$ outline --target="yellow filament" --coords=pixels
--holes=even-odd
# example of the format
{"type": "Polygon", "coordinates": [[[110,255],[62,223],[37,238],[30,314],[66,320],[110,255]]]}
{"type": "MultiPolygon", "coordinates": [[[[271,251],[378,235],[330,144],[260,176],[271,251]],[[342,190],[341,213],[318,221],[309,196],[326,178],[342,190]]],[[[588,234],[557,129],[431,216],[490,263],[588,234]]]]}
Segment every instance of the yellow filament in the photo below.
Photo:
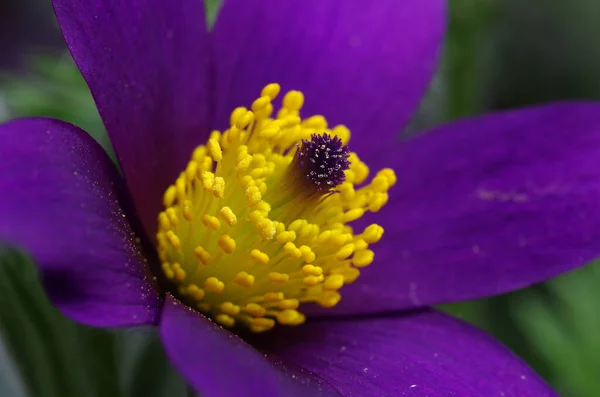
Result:
{"type": "Polygon", "coordinates": [[[310,138],[312,134],[326,134],[338,136],[346,145],[350,138],[350,131],[343,125],[329,127],[325,118],[317,115],[302,119],[299,114],[305,99],[299,91],[290,91],[284,95],[281,108],[275,115],[272,102],[280,92],[279,84],[268,84],[252,104],[251,109],[237,108],[231,114],[230,127],[224,131],[213,131],[206,145],[196,148],[188,165],[171,186],[167,188],[163,197],[164,210],[158,216],[157,243],[163,273],[183,301],[227,327],[242,325],[254,332],[264,332],[278,324],[297,325],[306,321],[301,309],[304,303],[315,303],[327,308],[335,306],[341,300],[340,289],[358,278],[361,268],[373,263],[374,253],[369,247],[382,239],[383,227],[374,224],[357,233],[349,224],[370,212],[379,211],[388,201],[388,191],[397,181],[392,169],[381,170],[368,182],[370,171],[354,152],[349,155],[350,167],[345,173],[346,179],[333,191],[310,191],[310,186],[296,186],[303,178],[295,178],[291,164],[301,140],[310,138]]]}

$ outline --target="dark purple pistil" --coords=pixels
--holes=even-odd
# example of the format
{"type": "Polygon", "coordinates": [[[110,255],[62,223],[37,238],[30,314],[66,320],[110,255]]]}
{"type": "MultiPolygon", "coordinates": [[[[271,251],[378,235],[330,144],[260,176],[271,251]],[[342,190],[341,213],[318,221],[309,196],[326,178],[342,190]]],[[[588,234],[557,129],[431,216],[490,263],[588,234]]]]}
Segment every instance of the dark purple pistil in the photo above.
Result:
{"type": "Polygon", "coordinates": [[[327,134],[312,134],[310,140],[302,140],[302,143],[296,154],[295,162],[299,171],[303,174],[305,179],[309,181],[318,191],[328,190],[342,183],[345,179],[345,175],[344,171],[349,169],[349,150],[337,136],[331,136],[327,134]]]}

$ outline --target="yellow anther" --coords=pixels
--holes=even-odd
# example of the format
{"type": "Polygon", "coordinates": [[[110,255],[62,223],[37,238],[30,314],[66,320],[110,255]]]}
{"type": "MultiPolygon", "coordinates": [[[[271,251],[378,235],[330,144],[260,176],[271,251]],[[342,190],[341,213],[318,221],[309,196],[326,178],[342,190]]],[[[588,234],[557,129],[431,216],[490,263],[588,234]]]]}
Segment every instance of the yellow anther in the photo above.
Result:
{"type": "Polygon", "coordinates": [[[207,227],[211,229],[217,231],[220,227],[220,222],[218,218],[207,214],[202,217],[202,223],[207,227]]]}
{"type": "Polygon", "coordinates": [[[235,277],[234,282],[239,285],[248,288],[252,287],[254,284],[255,276],[251,275],[244,271],[238,273],[235,277]]]}
{"type": "Polygon", "coordinates": [[[168,250],[163,247],[167,244],[166,243],[161,237],[159,233],[157,236],[157,241],[160,246],[158,248],[158,255],[161,263],[167,260],[168,258],[168,254],[169,254],[168,250]]]}
{"type": "Polygon", "coordinates": [[[251,258],[257,262],[263,265],[265,265],[269,263],[269,256],[265,253],[257,249],[253,249],[250,253],[251,258]]]}
{"type": "Polygon", "coordinates": [[[376,224],[369,225],[371,226],[366,227],[364,231],[363,232],[362,237],[367,243],[372,244],[376,243],[380,240],[382,236],[384,231],[382,227],[376,224]]]}
{"type": "Polygon", "coordinates": [[[317,240],[317,244],[320,245],[325,245],[331,239],[332,235],[333,234],[331,230],[325,230],[318,236],[317,240]]]}
{"type": "Polygon", "coordinates": [[[256,225],[257,224],[262,220],[265,219],[265,214],[262,212],[258,210],[255,210],[251,212],[248,218],[250,221],[251,222],[256,225]]]}
{"type": "Polygon", "coordinates": [[[369,211],[373,212],[377,212],[386,204],[388,200],[388,196],[387,193],[381,193],[377,192],[379,193],[375,193],[370,202],[368,207],[369,211]]]}
{"type": "Polygon", "coordinates": [[[292,309],[296,309],[298,308],[300,304],[298,300],[296,299],[284,299],[278,303],[278,307],[283,310],[292,309]]]}
{"type": "Polygon", "coordinates": [[[388,183],[389,187],[394,186],[396,183],[397,179],[394,170],[389,168],[385,168],[378,172],[377,176],[381,176],[385,177],[388,183]]]}
{"type": "Polygon", "coordinates": [[[297,110],[301,109],[304,103],[304,96],[301,92],[297,91],[290,91],[285,94],[283,101],[283,106],[284,108],[297,111],[297,110]]]}
{"type": "Polygon", "coordinates": [[[273,127],[267,128],[264,129],[260,131],[260,137],[267,140],[272,138],[276,136],[280,131],[280,129],[274,126],[273,127]]]}
{"type": "Polygon", "coordinates": [[[363,239],[361,238],[359,238],[355,239],[354,242],[353,242],[355,246],[355,251],[358,251],[366,249],[368,247],[368,243],[363,239]]]}
{"type": "Polygon", "coordinates": [[[256,206],[257,210],[267,214],[271,211],[271,207],[267,202],[263,201],[260,201],[256,206]]]}
{"type": "Polygon", "coordinates": [[[215,175],[211,172],[203,172],[201,177],[203,186],[205,190],[210,191],[214,190],[213,189],[214,184],[215,180],[215,175]]]}
{"type": "Polygon", "coordinates": [[[266,96],[270,98],[272,100],[277,97],[281,89],[280,85],[276,83],[272,83],[267,85],[266,85],[261,92],[261,96],[266,96]]]}
{"type": "Polygon", "coordinates": [[[364,209],[360,208],[356,208],[344,213],[343,218],[343,222],[346,223],[351,222],[358,219],[364,215],[364,209]]]}
{"type": "Polygon", "coordinates": [[[324,281],[324,277],[323,275],[317,276],[311,275],[309,276],[304,277],[303,281],[304,283],[305,284],[309,286],[314,286],[324,281]]]}
{"type": "Polygon", "coordinates": [[[292,309],[280,311],[277,315],[277,320],[280,324],[287,325],[299,325],[305,321],[305,316],[297,311],[292,309]]]}
{"type": "Polygon", "coordinates": [[[263,167],[266,165],[267,161],[265,155],[262,153],[257,153],[255,154],[254,155],[254,159],[256,167],[263,167]]]}
{"type": "Polygon", "coordinates": [[[234,126],[240,118],[248,112],[248,110],[244,107],[236,107],[231,114],[230,119],[230,126],[234,126]]]}
{"type": "Polygon", "coordinates": [[[238,147],[237,152],[236,161],[240,161],[244,156],[248,155],[248,146],[243,144],[238,147]]]}
{"type": "Polygon", "coordinates": [[[235,123],[236,128],[242,130],[248,126],[253,120],[254,122],[254,114],[251,112],[247,112],[239,118],[235,123]]]}
{"type": "Polygon", "coordinates": [[[342,246],[352,239],[352,236],[349,234],[343,233],[339,232],[341,233],[335,233],[333,234],[331,239],[330,240],[331,245],[336,246],[342,246]]]}
{"type": "Polygon", "coordinates": [[[341,260],[343,260],[349,257],[354,251],[354,244],[350,243],[340,248],[336,254],[336,259],[341,260]]]}
{"type": "Polygon", "coordinates": [[[198,163],[197,162],[192,160],[192,162],[191,160],[186,168],[185,173],[185,174],[187,181],[191,181],[195,179],[197,172],[198,167],[198,163]]]}
{"type": "Polygon", "coordinates": [[[221,216],[226,222],[229,226],[234,226],[237,222],[237,218],[235,214],[230,207],[225,206],[221,208],[220,212],[219,212],[221,216]]]}
{"type": "Polygon", "coordinates": [[[220,324],[227,327],[233,327],[235,324],[235,319],[232,317],[226,314],[221,314],[217,315],[215,320],[220,324]]]}
{"type": "Polygon", "coordinates": [[[173,231],[169,230],[166,234],[166,237],[173,248],[178,249],[181,247],[181,243],[179,238],[173,231]]]}
{"type": "Polygon", "coordinates": [[[205,280],[205,282],[204,286],[206,290],[216,293],[221,293],[224,289],[224,283],[217,278],[215,277],[210,277],[205,280]]]}
{"type": "Polygon", "coordinates": [[[272,239],[276,232],[276,230],[274,224],[271,220],[265,218],[265,219],[260,220],[256,225],[257,230],[259,231],[260,235],[263,240],[268,240],[272,239]]]}
{"type": "Polygon", "coordinates": [[[159,229],[162,230],[166,230],[170,228],[171,226],[170,222],[165,212],[161,212],[158,217],[159,229]]]}
{"type": "Polygon", "coordinates": [[[249,303],[245,306],[244,310],[253,316],[257,317],[261,317],[265,315],[266,313],[266,309],[260,305],[255,303],[249,303]]]}
{"type": "Polygon", "coordinates": [[[213,189],[213,195],[218,198],[222,198],[224,197],[225,187],[225,182],[223,178],[221,177],[215,177],[214,185],[213,189]]]}
{"type": "MultiPolygon", "coordinates": [[[[328,124],[326,119],[321,115],[316,115],[308,118],[303,121],[303,126],[316,130],[324,130],[326,129],[328,124]]],[[[333,135],[336,135],[333,131],[332,132],[333,135]]]]}
{"type": "Polygon", "coordinates": [[[265,302],[276,302],[280,301],[284,299],[284,294],[281,292],[269,292],[265,294],[264,297],[265,302]]]}
{"type": "Polygon", "coordinates": [[[297,219],[290,223],[289,227],[288,225],[288,230],[296,232],[300,232],[299,231],[303,226],[307,224],[307,221],[303,219],[297,219]]]}
{"type": "Polygon", "coordinates": [[[268,172],[268,171],[266,168],[262,167],[258,167],[254,169],[249,173],[249,174],[252,178],[256,180],[260,178],[265,176],[268,172]]]}
{"type": "Polygon", "coordinates": [[[206,153],[206,147],[201,145],[195,148],[192,154],[192,160],[198,163],[202,161],[206,153]]]}
{"type": "Polygon", "coordinates": [[[342,125],[336,125],[331,131],[332,134],[338,137],[342,140],[342,142],[346,144],[349,141],[350,137],[350,131],[346,126],[342,125]]]}
{"type": "Polygon", "coordinates": [[[303,260],[307,263],[311,263],[316,259],[316,255],[315,254],[311,249],[311,248],[305,245],[302,245],[302,246],[298,248],[300,249],[302,256],[303,260]]]}
{"type": "Polygon", "coordinates": [[[176,191],[176,195],[179,200],[183,200],[185,196],[186,187],[186,183],[185,179],[180,176],[176,181],[175,185],[176,191]]]}
{"type": "Polygon", "coordinates": [[[279,235],[279,234],[284,232],[285,230],[285,225],[281,222],[274,222],[274,223],[276,230],[276,234],[279,235]]]}
{"type": "Polygon", "coordinates": [[[341,274],[332,274],[325,279],[323,286],[326,290],[337,290],[343,286],[344,284],[344,276],[341,274]]]}
{"type": "Polygon", "coordinates": [[[275,320],[268,318],[264,318],[260,317],[262,318],[255,318],[250,320],[250,327],[251,331],[256,332],[258,333],[267,331],[271,329],[275,326],[275,320]]]}
{"type": "Polygon", "coordinates": [[[229,302],[225,302],[220,305],[220,310],[224,313],[233,316],[237,316],[240,312],[240,307],[228,301],[229,302]]]}
{"type": "Polygon", "coordinates": [[[274,272],[270,272],[267,276],[269,280],[273,282],[284,283],[288,281],[289,281],[289,275],[284,273],[274,272]]]}
{"type": "Polygon", "coordinates": [[[178,263],[174,263],[173,265],[172,263],[171,270],[172,270],[174,274],[174,278],[178,281],[182,281],[185,279],[186,273],[181,267],[182,266],[178,263]]]}
{"type": "Polygon", "coordinates": [[[325,291],[316,301],[316,303],[323,307],[328,308],[330,308],[334,306],[341,300],[341,296],[338,292],[334,291],[325,291]]]}
{"type": "Polygon", "coordinates": [[[302,270],[305,275],[308,275],[319,276],[323,274],[323,270],[321,267],[312,265],[311,264],[307,264],[302,267],[302,270]]]}
{"type": "Polygon", "coordinates": [[[386,192],[389,188],[390,186],[386,177],[386,176],[378,174],[372,181],[370,186],[373,191],[378,192],[386,192]]]}
{"type": "Polygon", "coordinates": [[[369,175],[369,169],[367,165],[361,161],[359,159],[354,153],[350,153],[349,160],[351,164],[351,170],[354,175],[354,183],[359,184],[363,183],[369,175]]]}
{"type": "Polygon", "coordinates": [[[170,207],[172,208],[167,208],[165,212],[170,222],[172,227],[176,226],[179,224],[179,220],[177,212],[174,208],[170,207]]]}
{"type": "Polygon", "coordinates": [[[296,238],[296,233],[293,231],[285,231],[280,233],[279,233],[276,238],[279,243],[285,243],[294,241],[296,238]]]}
{"type": "Polygon", "coordinates": [[[340,193],[342,198],[346,201],[352,201],[356,196],[356,192],[354,189],[354,185],[349,182],[345,182],[338,186],[338,190],[340,193]]]}
{"type": "Polygon", "coordinates": [[[168,207],[172,206],[176,198],[176,186],[172,185],[168,187],[163,196],[163,206],[168,207]]]}
{"type": "Polygon", "coordinates": [[[193,218],[193,209],[191,201],[187,200],[185,200],[183,204],[182,213],[184,219],[190,222],[193,218]]]}
{"type": "Polygon", "coordinates": [[[302,257],[302,251],[298,248],[295,246],[293,242],[289,242],[284,245],[284,249],[290,256],[294,258],[298,258],[302,257]]]}
{"type": "Polygon", "coordinates": [[[283,127],[286,128],[290,128],[295,126],[299,124],[301,120],[298,116],[294,115],[288,115],[284,118],[283,127]]]}
{"type": "Polygon", "coordinates": [[[252,206],[258,204],[261,200],[261,194],[259,188],[255,186],[250,186],[246,189],[245,194],[245,196],[247,200],[249,205],[252,206]]]}
{"type": "MultiPolygon", "coordinates": [[[[217,130],[212,130],[210,134],[209,139],[210,140],[220,141],[221,137],[221,132],[217,130]]],[[[205,152],[206,154],[206,151],[205,152]]]]}
{"type": "Polygon", "coordinates": [[[319,235],[320,229],[318,225],[314,224],[305,224],[301,229],[299,235],[303,237],[309,238],[313,238],[319,235]]]}
{"type": "Polygon", "coordinates": [[[189,286],[188,284],[186,291],[186,295],[190,296],[192,298],[197,301],[204,299],[205,295],[205,291],[194,284],[190,284],[189,286]]]}
{"type": "Polygon", "coordinates": [[[374,258],[374,252],[371,250],[367,249],[355,252],[353,257],[352,262],[355,267],[361,268],[367,266],[373,262],[374,258]]]}
{"type": "Polygon", "coordinates": [[[360,274],[360,272],[357,268],[351,267],[349,267],[343,271],[344,279],[345,280],[345,284],[348,284],[353,282],[357,279],[360,274]]]}
{"type": "Polygon", "coordinates": [[[211,257],[210,253],[200,246],[198,246],[194,249],[194,253],[197,258],[205,265],[209,263],[211,259],[211,257]]]}
{"type": "Polygon", "coordinates": [[[271,98],[267,96],[261,96],[253,102],[251,106],[251,110],[256,113],[260,111],[271,102],[271,98]]]}
{"type": "Polygon", "coordinates": [[[162,263],[161,267],[165,275],[168,279],[173,279],[174,277],[174,273],[172,269],[171,268],[170,264],[165,262],[166,263],[162,263]]]}
{"type": "Polygon", "coordinates": [[[244,173],[248,170],[253,159],[251,155],[246,154],[238,161],[236,165],[236,169],[239,174],[244,173]]]}
{"type": "Polygon", "coordinates": [[[235,240],[228,235],[224,234],[219,237],[218,242],[219,247],[221,248],[224,253],[230,254],[234,251],[236,247],[236,243],[235,240]]]}
{"type": "Polygon", "coordinates": [[[208,170],[212,169],[213,160],[208,156],[205,156],[199,164],[196,177],[201,180],[202,173],[208,170]]]}

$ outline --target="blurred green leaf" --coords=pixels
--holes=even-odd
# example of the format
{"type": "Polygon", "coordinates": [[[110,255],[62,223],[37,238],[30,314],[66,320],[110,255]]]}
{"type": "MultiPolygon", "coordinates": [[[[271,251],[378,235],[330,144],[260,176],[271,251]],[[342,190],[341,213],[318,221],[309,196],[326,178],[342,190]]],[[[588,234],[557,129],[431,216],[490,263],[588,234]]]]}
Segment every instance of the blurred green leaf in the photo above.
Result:
{"type": "Polygon", "coordinates": [[[79,326],[63,317],[52,307],[39,283],[36,268],[29,259],[13,250],[9,251],[0,257],[0,330],[7,349],[13,358],[30,395],[47,397],[90,396],[120,396],[121,393],[116,382],[115,359],[112,341],[114,337],[108,333],[79,326]]]}
{"type": "Polygon", "coordinates": [[[1,337],[0,340],[0,396],[21,397],[26,397],[28,394],[22,378],[18,372],[11,354],[9,354],[7,347],[1,337]]]}
{"type": "Polygon", "coordinates": [[[449,33],[446,40],[442,65],[445,75],[445,81],[447,85],[447,119],[453,119],[482,112],[486,109],[485,94],[493,70],[489,69],[489,58],[494,53],[489,50],[489,42],[503,2],[496,0],[455,0],[449,2],[450,10],[450,16],[449,33]]]}
{"type": "Polygon", "coordinates": [[[574,0],[570,1],[558,0],[505,0],[501,19],[497,21],[494,36],[486,43],[492,50],[487,67],[493,71],[488,85],[487,100],[494,108],[506,108],[563,99],[600,99],[600,41],[600,2],[596,0],[574,0]]]}
{"type": "Polygon", "coordinates": [[[600,389],[600,329],[600,311],[597,306],[600,301],[600,262],[596,262],[588,266],[545,283],[549,293],[542,293],[534,289],[523,292],[522,298],[512,306],[512,311],[529,343],[546,361],[558,387],[563,391],[565,396],[597,396],[600,389]]]}
{"type": "Polygon", "coordinates": [[[148,397],[152,396],[159,397],[187,397],[187,385],[171,365],[167,359],[158,334],[154,328],[145,328],[120,332],[118,343],[120,347],[119,359],[122,365],[121,375],[124,386],[125,396],[132,397],[148,397]]]}
{"type": "Polygon", "coordinates": [[[4,344],[0,345],[8,353],[0,358],[0,396],[15,396],[22,395],[48,397],[90,396],[139,397],[169,397],[186,396],[186,385],[167,360],[156,332],[152,327],[111,331],[81,326],[64,317],[53,308],[40,285],[36,268],[29,259],[13,250],[7,250],[4,254],[0,253],[0,335],[4,344]]]}
{"type": "Polygon", "coordinates": [[[204,0],[205,8],[206,12],[206,16],[209,27],[212,27],[216,18],[221,2],[220,0],[204,0]]]}
{"type": "Polygon", "coordinates": [[[13,117],[33,117],[37,116],[57,118],[75,124],[89,133],[95,140],[99,142],[114,161],[115,155],[88,88],[78,69],[69,54],[63,56],[45,55],[36,55],[31,62],[31,69],[21,74],[9,73],[0,74],[0,85],[5,106],[8,112],[4,112],[4,120],[13,117]]]}

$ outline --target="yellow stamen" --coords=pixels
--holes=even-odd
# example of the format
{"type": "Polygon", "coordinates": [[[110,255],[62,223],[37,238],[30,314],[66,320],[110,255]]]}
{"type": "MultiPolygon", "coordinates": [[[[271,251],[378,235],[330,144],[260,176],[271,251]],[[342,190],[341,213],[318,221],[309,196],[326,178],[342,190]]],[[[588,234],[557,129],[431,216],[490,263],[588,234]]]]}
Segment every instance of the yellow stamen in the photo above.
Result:
{"type": "Polygon", "coordinates": [[[383,227],[374,224],[357,233],[350,224],[367,213],[379,211],[388,201],[388,191],[397,181],[392,169],[381,170],[368,182],[370,168],[344,146],[350,139],[350,131],[343,125],[330,127],[323,116],[315,115],[303,119],[299,116],[305,100],[302,92],[290,91],[284,95],[281,109],[274,111],[273,101],[280,93],[279,84],[268,84],[248,109],[239,106],[231,114],[229,128],[224,131],[213,131],[207,143],[194,149],[189,164],[163,195],[164,211],[158,214],[157,248],[163,273],[182,300],[225,327],[244,326],[254,332],[271,330],[277,323],[290,326],[302,324],[305,320],[302,308],[304,303],[314,303],[326,308],[335,306],[341,299],[340,288],[356,280],[362,268],[373,263],[374,253],[370,246],[382,239],[383,227]]]}

